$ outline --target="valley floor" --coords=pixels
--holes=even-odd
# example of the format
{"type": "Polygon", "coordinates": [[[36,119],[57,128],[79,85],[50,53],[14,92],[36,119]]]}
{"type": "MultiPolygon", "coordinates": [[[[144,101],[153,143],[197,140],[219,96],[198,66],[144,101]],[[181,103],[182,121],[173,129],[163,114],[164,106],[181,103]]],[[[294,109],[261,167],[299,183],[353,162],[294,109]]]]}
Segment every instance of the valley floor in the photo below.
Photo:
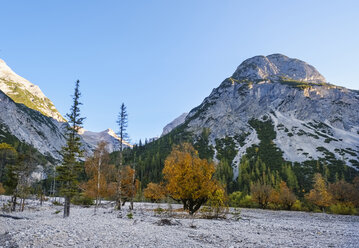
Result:
{"type": "MultiPolygon", "coordinates": [[[[133,219],[128,218],[128,206],[122,212],[114,211],[111,206],[99,208],[95,216],[93,208],[85,208],[72,206],[70,218],[62,219],[62,206],[53,206],[47,202],[42,206],[31,205],[24,212],[4,213],[13,216],[21,217],[25,219],[14,219],[6,217],[0,217],[0,247],[187,247],[324,247],[359,247],[359,216],[344,216],[315,213],[261,210],[255,209],[241,209],[241,219],[236,220],[229,214],[228,219],[218,220],[198,219],[190,220],[185,216],[169,217],[164,213],[156,213],[152,210],[160,206],[168,209],[168,204],[135,203],[135,209],[133,213],[133,219]]],[[[182,207],[179,205],[172,205],[174,209],[182,207]]]]}

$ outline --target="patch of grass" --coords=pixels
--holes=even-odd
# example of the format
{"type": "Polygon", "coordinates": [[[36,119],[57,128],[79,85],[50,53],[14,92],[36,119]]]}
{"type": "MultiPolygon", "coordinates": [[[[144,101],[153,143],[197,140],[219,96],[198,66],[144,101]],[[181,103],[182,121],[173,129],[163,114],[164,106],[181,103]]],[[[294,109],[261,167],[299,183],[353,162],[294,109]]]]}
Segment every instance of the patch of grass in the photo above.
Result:
{"type": "Polygon", "coordinates": [[[63,204],[57,201],[53,201],[52,204],[56,206],[62,206],[63,204]]]}

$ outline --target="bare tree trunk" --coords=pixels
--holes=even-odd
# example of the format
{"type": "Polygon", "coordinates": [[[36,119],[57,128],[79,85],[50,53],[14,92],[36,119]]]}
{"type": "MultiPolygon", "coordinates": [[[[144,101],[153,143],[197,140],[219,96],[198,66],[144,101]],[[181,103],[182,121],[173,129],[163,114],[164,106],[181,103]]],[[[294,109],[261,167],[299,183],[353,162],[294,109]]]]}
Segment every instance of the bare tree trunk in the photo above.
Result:
{"type": "Polygon", "coordinates": [[[42,206],[43,202],[43,193],[41,190],[40,197],[40,206],[42,206]]]}
{"type": "Polygon", "coordinates": [[[24,210],[25,202],[25,198],[22,198],[21,208],[21,212],[25,211],[24,210]]]}
{"type": "Polygon", "coordinates": [[[135,191],[135,186],[136,188],[135,183],[135,172],[134,170],[132,181],[132,192],[130,202],[130,210],[133,210],[133,202],[135,191]]]}
{"type": "Polygon", "coordinates": [[[11,199],[12,202],[12,206],[11,211],[15,211],[16,210],[16,206],[17,196],[15,195],[13,195],[11,199]]]}
{"type": "Polygon", "coordinates": [[[117,192],[118,190],[117,195],[116,204],[115,209],[117,210],[121,210],[121,192],[120,187],[121,183],[120,178],[119,180],[118,178],[119,182],[117,186],[117,192]]]}
{"type": "MultiPolygon", "coordinates": [[[[118,169],[117,188],[116,204],[115,208],[117,210],[121,210],[121,174],[122,162],[120,158],[120,164],[118,169]]],[[[120,153],[121,155],[121,152],[120,153]]]]}
{"type": "Polygon", "coordinates": [[[98,179],[97,184],[97,194],[96,198],[95,213],[96,215],[96,211],[99,205],[100,191],[100,180],[101,164],[102,163],[101,156],[103,154],[100,154],[98,164],[98,176],[97,181],[98,179]]]}
{"type": "Polygon", "coordinates": [[[65,196],[64,209],[64,216],[63,216],[64,218],[69,217],[70,213],[70,198],[69,196],[65,196]]]}

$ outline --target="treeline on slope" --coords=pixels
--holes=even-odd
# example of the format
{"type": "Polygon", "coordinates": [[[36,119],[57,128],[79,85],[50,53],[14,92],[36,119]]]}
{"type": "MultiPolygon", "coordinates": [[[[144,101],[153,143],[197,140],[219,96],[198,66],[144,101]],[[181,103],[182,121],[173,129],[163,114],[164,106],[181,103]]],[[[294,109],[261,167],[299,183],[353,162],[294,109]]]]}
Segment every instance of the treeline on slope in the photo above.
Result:
{"type": "MultiPolygon", "coordinates": [[[[141,140],[138,145],[134,145],[132,150],[128,148],[123,151],[124,164],[128,164],[134,166],[136,170],[136,176],[141,183],[141,188],[146,187],[149,182],[160,182],[163,178],[162,171],[166,157],[169,155],[172,149],[173,145],[177,145],[182,143],[192,141],[192,135],[188,132],[185,131],[185,125],[181,125],[168,134],[156,140],[149,143],[145,142],[142,146],[141,140]]],[[[111,153],[111,163],[114,163],[119,160],[120,152],[116,151],[116,152],[111,153]]]]}
{"type": "MultiPolygon", "coordinates": [[[[216,166],[215,176],[224,186],[228,194],[240,192],[242,200],[251,195],[251,185],[259,183],[263,185],[269,185],[272,189],[279,190],[283,181],[296,197],[307,202],[304,197],[314,188],[313,182],[316,174],[320,174],[327,185],[340,182],[352,184],[355,177],[359,175],[357,171],[346,165],[344,161],[337,160],[334,155],[327,152],[326,157],[315,160],[309,160],[302,163],[292,163],[284,160],[282,151],[276,147],[273,141],[276,137],[276,133],[273,125],[270,119],[263,118],[265,120],[259,120],[253,119],[248,122],[256,131],[260,141],[258,145],[254,145],[248,148],[245,156],[242,157],[239,167],[239,175],[237,179],[233,181],[233,170],[231,164],[237,152],[236,147],[236,141],[242,145],[247,134],[235,137],[226,137],[223,139],[217,139],[215,147],[209,145],[209,138],[210,131],[204,128],[202,134],[194,139],[192,134],[185,131],[186,124],[182,125],[163,137],[153,142],[142,145],[141,143],[130,150],[125,150],[125,162],[135,165],[137,177],[141,182],[141,189],[145,188],[149,182],[158,183],[163,180],[162,170],[163,170],[165,159],[170,153],[172,146],[186,141],[191,142],[198,152],[200,158],[212,161],[214,153],[214,147],[217,151],[217,158],[219,162],[216,166]]],[[[116,158],[116,153],[112,153],[112,159],[116,158]]],[[[312,207],[307,207],[307,209],[315,209],[312,207]]]]}
{"type": "Polygon", "coordinates": [[[0,194],[7,194],[12,195],[10,206],[11,210],[15,210],[18,198],[20,201],[20,209],[24,209],[25,199],[30,194],[44,194],[41,186],[31,180],[30,176],[35,170],[40,163],[45,166],[48,160],[34,148],[21,142],[14,141],[13,145],[6,143],[0,143],[0,194]]]}

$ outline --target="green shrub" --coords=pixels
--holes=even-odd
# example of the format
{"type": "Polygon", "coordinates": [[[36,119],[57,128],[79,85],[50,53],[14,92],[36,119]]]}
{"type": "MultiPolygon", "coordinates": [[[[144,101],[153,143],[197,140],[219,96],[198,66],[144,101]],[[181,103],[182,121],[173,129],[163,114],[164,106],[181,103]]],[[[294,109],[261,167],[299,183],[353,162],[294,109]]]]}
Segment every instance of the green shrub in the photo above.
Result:
{"type": "Polygon", "coordinates": [[[234,192],[229,195],[229,205],[232,207],[239,207],[242,196],[242,192],[238,191],[236,191],[234,192]]]}
{"type": "Polygon", "coordinates": [[[163,208],[159,207],[155,209],[154,210],[155,214],[161,215],[165,210],[163,208]]]}
{"type": "Polygon", "coordinates": [[[53,205],[57,206],[61,206],[64,205],[60,202],[55,200],[55,201],[52,202],[53,205]]]}
{"type": "Polygon", "coordinates": [[[259,206],[254,202],[252,201],[252,197],[249,195],[245,195],[241,192],[240,191],[236,191],[229,195],[229,203],[231,207],[238,207],[251,208],[255,208],[259,206]]]}
{"type": "Polygon", "coordinates": [[[93,199],[83,194],[79,194],[72,198],[71,203],[75,205],[80,205],[89,206],[94,204],[93,201],[93,199]]]}
{"type": "Polygon", "coordinates": [[[298,211],[309,211],[309,208],[299,200],[296,200],[296,201],[291,208],[291,210],[298,211]]]}
{"type": "Polygon", "coordinates": [[[127,214],[128,219],[133,219],[133,215],[131,211],[130,213],[127,214]]]}
{"type": "Polygon", "coordinates": [[[354,215],[358,213],[357,211],[352,204],[338,203],[337,204],[331,205],[329,209],[329,212],[333,214],[351,215],[354,215]]]}

